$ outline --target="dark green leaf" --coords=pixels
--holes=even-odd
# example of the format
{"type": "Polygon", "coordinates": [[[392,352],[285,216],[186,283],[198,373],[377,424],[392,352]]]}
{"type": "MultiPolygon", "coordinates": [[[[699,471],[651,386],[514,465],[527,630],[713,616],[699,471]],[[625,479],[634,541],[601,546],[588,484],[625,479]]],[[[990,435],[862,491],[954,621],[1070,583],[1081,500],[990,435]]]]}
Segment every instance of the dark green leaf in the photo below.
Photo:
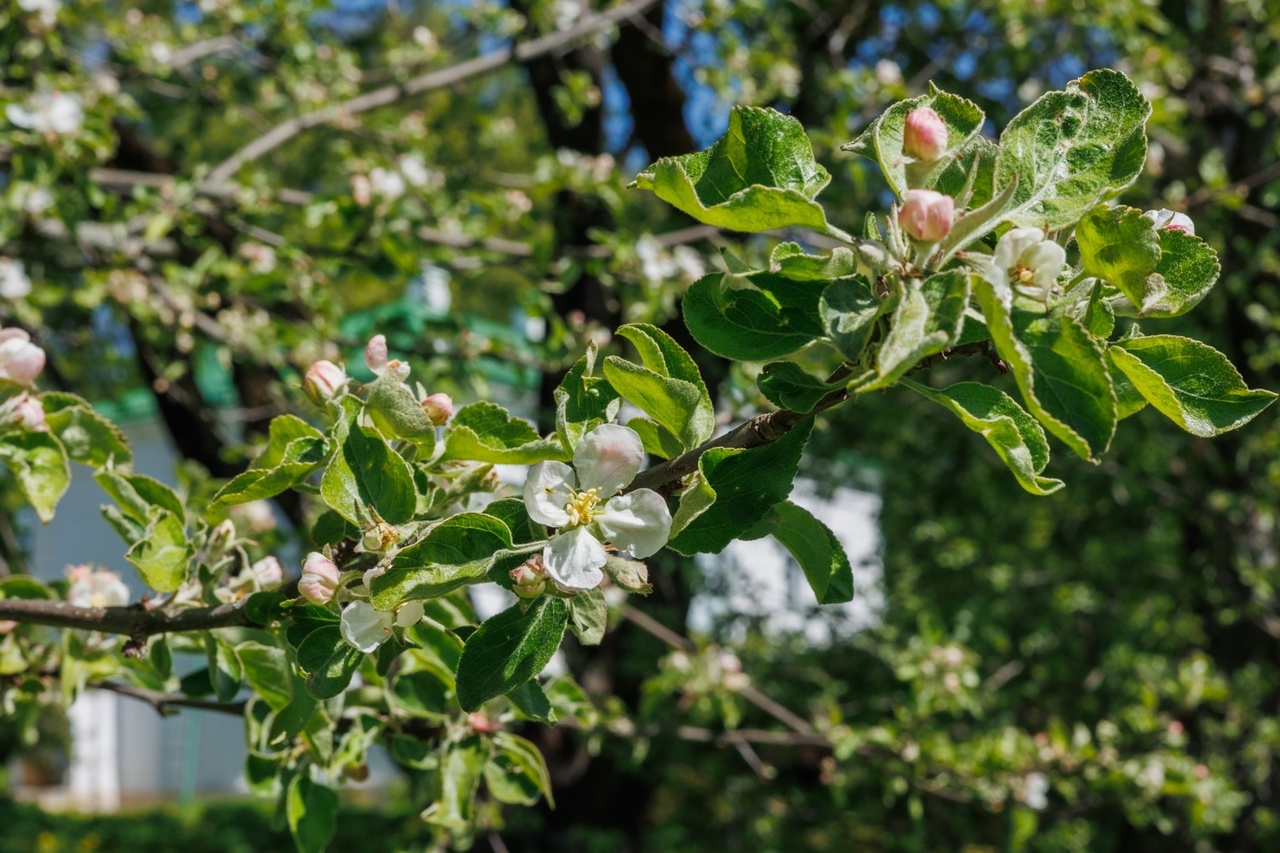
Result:
{"type": "Polygon", "coordinates": [[[567,460],[571,456],[558,437],[542,439],[529,422],[512,416],[499,405],[481,401],[461,408],[455,415],[446,433],[446,447],[442,460],[458,459],[483,462],[518,464],[530,464],[545,460],[567,460]]]}
{"type": "Polygon", "coordinates": [[[885,306],[883,302],[875,297],[865,279],[858,277],[852,277],[831,282],[823,292],[819,304],[819,311],[825,331],[846,361],[857,362],[876,328],[875,322],[885,306]]]}
{"type": "Polygon", "coordinates": [[[535,745],[528,740],[507,732],[499,732],[494,737],[494,750],[485,766],[484,776],[487,785],[494,798],[501,802],[522,805],[533,805],[541,794],[554,809],[549,771],[544,758],[535,745]]]}
{"type": "Polygon", "coordinates": [[[336,792],[311,780],[305,769],[291,780],[286,797],[286,813],[288,825],[299,853],[321,853],[326,849],[336,832],[338,801],[336,792]]]}
{"type": "Polygon", "coordinates": [[[755,530],[772,534],[792,555],[801,567],[819,604],[845,603],[852,600],[854,593],[852,568],[842,545],[829,528],[806,510],[788,501],[783,501],[770,509],[755,530]]]}
{"type": "Polygon", "coordinates": [[[583,436],[597,425],[611,421],[616,415],[621,402],[618,394],[604,377],[595,374],[596,346],[589,344],[585,355],[574,364],[555,391],[557,432],[566,448],[576,446],[583,436]]]}
{"type": "Polygon", "coordinates": [[[486,620],[467,640],[458,666],[457,681],[458,701],[465,711],[475,711],[487,700],[505,694],[534,677],[545,667],[558,648],[569,618],[568,607],[562,599],[545,597],[536,600],[522,613],[518,604],[486,620]]]}
{"type": "Polygon", "coordinates": [[[483,578],[499,552],[512,547],[510,531],[501,520],[483,513],[463,513],[447,519],[433,528],[422,541],[397,553],[390,568],[372,583],[372,601],[379,609],[390,610],[406,601],[434,598],[483,578]]]}
{"type": "MultiPolygon", "coordinates": [[[[1142,316],[1160,318],[1178,316],[1187,312],[1197,305],[1212,288],[1220,272],[1219,262],[1213,249],[1200,238],[1175,230],[1166,228],[1157,231],[1161,250],[1160,262],[1156,268],[1156,275],[1160,276],[1165,286],[1165,294],[1144,312],[1142,316]]],[[[1122,302],[1116,306],[1118,313],[1126,313],[1127,303],[1122,302]]]]}
{"type": "Polygon", "coordinates": [[[825,282],[799,282],[768,274],[759,274],[748,280],[713,274],[700,279],[687,291],[683,304],[684,317],[690,332],[701,345],[712,352],[734,360],[761,361],[781,357],[796,351],[824,334],[818,308],[819,299],[825,286],[825,282]]]}
{"type": "Polygon", "coordinates": [[[366,527],[373,518],[370,507],[377,512],[377,517],[393,525],[407,523],[413,516],[416,500],[412,471],[404,459],[394,452],[377,432],[352,424],[321,479],[321,494],[327,505],[358,526],[366,527]]]}
{"type": "Polygon", "coordinates": [[[886,387],[894,383],[924,358],[942,351],[955,342],[960,336],[970,292],[970,275],[957,271],[938,274],[924,280],[908,279],[893,315],[889,331],[879,348],[876,364],[877,377],[857,389],[859,393],[886,387]]]}
{"type": "Polygon", "coordinates": [[[757,379],[757,386],[766,399],[778,407],[800,412],[808,412],[825,396],[843,385],[843,381],[829,384],[823,379],[810,374],[794,362],[783,361],[766,364],[757,379]]]}

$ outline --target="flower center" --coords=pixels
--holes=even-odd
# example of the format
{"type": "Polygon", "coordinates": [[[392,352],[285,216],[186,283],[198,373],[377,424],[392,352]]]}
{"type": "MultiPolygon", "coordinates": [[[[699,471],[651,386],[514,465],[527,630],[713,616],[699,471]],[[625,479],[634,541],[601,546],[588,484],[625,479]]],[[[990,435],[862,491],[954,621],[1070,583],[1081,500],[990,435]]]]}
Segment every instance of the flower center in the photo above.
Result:
{"type": "Polygon", "coordinates": [[[566,503],[564,508],[570,519],[570,526],[585,525],[591,523],[595,510],[600,503],[599,488],[593,488],[582,492],[574,493],[570,500],[566,503]]]}
{"type": "Polygon", "coordinates": [[[1019,265],[1015,269],[1013,278],[1021,284],[1026,284],[1031,282],[1035,274],[1035,270],[1019,265]]]}

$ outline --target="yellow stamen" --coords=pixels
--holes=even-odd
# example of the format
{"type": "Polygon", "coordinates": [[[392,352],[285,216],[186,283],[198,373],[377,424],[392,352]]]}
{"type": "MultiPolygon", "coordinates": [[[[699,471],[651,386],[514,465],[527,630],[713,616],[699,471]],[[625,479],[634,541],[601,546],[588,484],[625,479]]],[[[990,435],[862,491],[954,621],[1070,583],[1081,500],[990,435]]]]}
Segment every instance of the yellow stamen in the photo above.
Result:
{"type": "Polygon", "coordinates": [[[1018,281],[1023,284],[1030,283],[1034,277],[1035,271],[1025,267],[1019,266],[1015,272],[1015,276],[1018,281]]]}
{"type": "Polygon", "coordinates": [[[571,526],[585,525],[591,523],[594,511],[601,501],[598,496],[599,488],[594,488],[585,491],[573,494],[570,500],[566,503],[564,508],[569,517],[571,526]]]}

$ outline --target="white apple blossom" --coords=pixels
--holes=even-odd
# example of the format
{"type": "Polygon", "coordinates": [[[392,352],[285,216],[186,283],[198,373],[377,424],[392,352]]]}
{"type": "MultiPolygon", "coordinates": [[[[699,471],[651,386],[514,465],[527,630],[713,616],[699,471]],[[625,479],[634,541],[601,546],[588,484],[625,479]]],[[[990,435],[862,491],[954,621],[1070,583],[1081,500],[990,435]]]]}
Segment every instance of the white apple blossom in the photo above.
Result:
{"type": "Polygon", "coordinates": [[[1037,228],[1015,228],[1006,233],[998,240],[989,268],[989,279],[1000,289],[1011,287],[1022,294],[1045,302],[1051,296],[1066,262],[1066,251],[1056,242],[1045,239],[1045,233],[1037,228]]]}
{"type": "Polygon", "coordinates": [[[117,607],[127,605],[129,601],[129,591],[116,573],[107,571],[95,571],[85,564],[69,568],[67,573],[70,581],[67,598],[68,602],[74,606],[98,608],[103,607],[117,607]]]}
{"type": "Polygon", "coordinates": [[[1192,236],[1196,235],[1193,221],[1185,214],[1162,208],[1162,209],[1145,211],[1143,215],[1151,220],[1157,230],[1164,229],[1182,231],[1192,236]]]}
{"type": "Polygon", "coordinates": [[[78,131],[82,124],[84,116],[78,95],[54,91],[41,91],[33,95],[26,106],[19,104],[9,104],[6,108],[6,115],[12,123],[26,129],[42,133],[66,134],[78,131]]]}
{"type": "Polygon", "coordinates": [[[370,171],[369,176],[370,187],[374,195],[390,201],[397,199],[404,194],[406,187],[404,178],[399,172],[377,167],[370,171]]]}
{"type": "Polygon", "coordinates": [[[30,294],[32,287],[31,281],[25,272],[24,267],[21,261],[0,256],[0,298],[11,300],[21,299],[30,294]]]}
{"type": "Polygon", "coordinates": [[[374,652],[381,643],[391,637],[393,627],[408,627],[422,620],[424,613],[424,608],[421,602],[414,601],[404,604],[395,612],[377,610],[369,602],[357,601],[348,605],[342,612],[340,628],[343,639],[350,645],[366,654],[374,652]]]}
{"type": "Polygon", "coordinates": [[[543,561],[547,573],[562,586],[572,589],[592,589],[600,584],[606,559],[605,540],[641,559],[653,555],[665,545],[670,535],[671,515],[663,498],[651,489],[640,489],[619,495],[640,470],[644,460],[643,446],[638,434],[623,425],[603,424],[586,435],[574,450],[573,467],[558,461],[543,461],[532,467],[522,493],[531,520],[560,530],[544,548],[543,561]]]}
{"type": "Polygon", "coordinates": [[[62,5],[61,0],[18,0],[19,7],[28,12],[38,12],[42,23],[46,26],[54,25],[58,13],[62,5]]]}
{"type": "Polygon", "coordinates": [[[1025,787],[1023,800],[1027,806],[1035,810],[1044,810],[1048,804],[1047,796],[1050,789],[1049,779],[1043,772],[1033,771],[1026,775],[1024,781],[1025,787]]]}

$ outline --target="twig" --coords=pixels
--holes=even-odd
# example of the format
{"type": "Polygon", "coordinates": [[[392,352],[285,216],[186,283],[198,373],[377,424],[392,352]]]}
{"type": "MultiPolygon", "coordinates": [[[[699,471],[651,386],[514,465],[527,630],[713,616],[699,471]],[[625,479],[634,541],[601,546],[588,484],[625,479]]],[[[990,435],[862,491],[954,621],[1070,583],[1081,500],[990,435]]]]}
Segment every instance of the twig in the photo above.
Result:
{"type": "Polygon", "coordinates": [[[330,106],[301,115],[280,124],[243,147],[212,170],[206,182],[218,186],[236,175],[242,166],[267,154],[305,130],[327,124],[341,117],[354,115],[393,103],[404,98],[455,85],[473,77],[493,71],[513,61],[523,62],[555,51],[585,36],[594,34],[630,17],[642,14],[658,0],[631,0],[610,10],[585,16],[572,27],[415,77],[404,83],[387,86],[330,106]]]}
{"type": "Polygon", "coordinates": [[[147,703],[159,714],[165,716],[169,708],[188,708],[242,716],[248,702],[221,702],[199,699],[176,694],[170,694],[113,682],[98,682],[87,686],[112,692],[147,703]]]}
{"type": "Polygon", "coordinates": [[[43,625],[58,628],[81,629],[124,635],[141,640],[157,634],[251,626],[256,624],[250,619],[241,602],[183,610],[173,613],[157,610],[146,610],[139,604],[120,607],[81,607],[62,601],[0,598],[0,620],[9,619],[23,623],[43,625]]]}

